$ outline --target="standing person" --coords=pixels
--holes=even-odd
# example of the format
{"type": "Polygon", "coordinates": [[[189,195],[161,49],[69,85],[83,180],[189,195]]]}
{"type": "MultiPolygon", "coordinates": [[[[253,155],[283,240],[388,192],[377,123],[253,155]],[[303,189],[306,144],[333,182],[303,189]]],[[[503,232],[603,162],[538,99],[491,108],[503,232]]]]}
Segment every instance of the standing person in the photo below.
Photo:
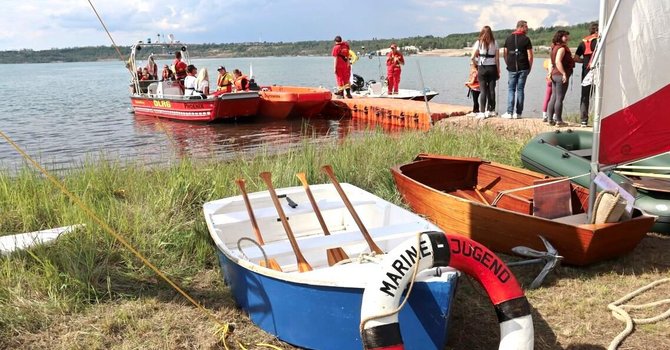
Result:
{"type": "Polygon", "coordinates": [[[398,94],[398,91],[401,73],[401,66],[404,65],[404,57],[401,52],[397,49],[397,45],[393,42],[390,47],[390,51],[387,55],[386,65],[387,67],[388,91],[388,95],[398,94]]]}
{"type": "Polygon", "coordinates": [[[352,98],[350,89],[351,85],[350,86],[351,67],[349,59],[349,52],[350,48],[348,43],[342,40],[341,36],[337,35],[334,40],[335,44],[333,47],[331,54],[334,58],[334,62],[333,67],[336,78],[337,87],[338,91],[334,94],[341,98],[344,97],[346,91],[346,98],[352,98]]]}
{"type": "Polygon", "coordinates": [[[496,108],[495,92],[496,82],[500,76],[499,53],[498,46],[493,36],[490,26],[484,26],[480,32],[478,40],[473,44],[471,59],[478,67],[478,78],[480,85],[481,92],[480,99],[480,112],[475,118],[483,119],[496,116],[495,108],[496,108]]]}
{"type": "Polygon", "coordinates": [[[478,78],[478,74],[477,65],[473,62],[471,62],[470,67],[470,72],[468,80],[465,84],[468,88],[468,97],[472,95],[473,103],[473,111],[466,116],[472,116],[472,117],[476,116],[480,111],[479,102],[480,90],[480,86],[478,78]]]}
{"type": "Polygon", "coordinates": [[[186,78],[187,74],[187,69],[188,67],[186,63],[182,59],[182,55],[180,51],[176,51],[175,54],[175,59],[173,63],[174,67],[175,76],[177,80],[182,80],[186,78]]]}
{"type": "Polygon", "coordinates": [[[203,98],[207,98],[207,95],[211,94],[210,93],[210,89],[208,71],[206,67],[203,67],[198,73],[196,83],[196,92],[200,93],[203,98]]]}
{"type": "Polygon", "coordinates": [[[552,70],[551,59],[544,59],[543,66],[547,73],[545,77],[546,83],[545,95],[543,105],[542,111],[543,115],[543,122],[548,122],[547,111],[552,92],[552,83],[551,72],[552,70]]]}
{"type": "Polygon", "coordinates": [[[528,28],[527,21],[521,20],[517,22],[516,30],[506,38],[503,52],[508,72],[508,95],[507,112],[501,117],[511,119],[516,119],[521,117],[524,105],[524,91],[527,78],[532,68],[533,60],[533,52],[531,40],[526,35],[528,28]]]}
{"type": "Polygon", "coordinates": [[[584,38],[578,46],[574,57],[574,61],[582,64],[582,84],[580,102],[580,119],[582,127],[587,127],[588,125],[590,98],[592,82],[592,78],[584,79],[591,70],[591,61],[597,45],[598,35],[598,23],[594,22],[590,24],[589,29],[590,34],[584,38]]]}
{"type": "Polygon", "coordinates": [[[188,65],[186,69],[187,75],[184,80],[184,96],[190,96],[188,97],[196,96],[197,84],[197,80],[196,76],[197,72],[197,68],[193,65],[188,65]]]}
{"type": "Polygon", "coordinates": [[[217,69],[218,73],[217,82],[217,91],[223,93],[227,93],[232,92],[232,89],[234,81],[234,77],[228,72],[224,66],[219,66],[217,69]]]}
{"type": "Polygon", "coordinates": [[[552,41],[551,57],[552,69],[551,73],[552,81],[552,92],[547,111],[547,115],[550,125],[555,125],[558,127],[568,125],[562,119],[563,102],[569,83],[569,79],[573,73],[574,63],[573,57],[567,44],[569,40],[569,32],[564,30],[558,30],[555,34],[552,41]]]}
{"type": "Polygon", "coordinates": [[[149,79],[158,79],[158,70],[156,62],[155,62],[153,54],[151,54],[148,59],[146,67],[151,78],[149,79]]]}

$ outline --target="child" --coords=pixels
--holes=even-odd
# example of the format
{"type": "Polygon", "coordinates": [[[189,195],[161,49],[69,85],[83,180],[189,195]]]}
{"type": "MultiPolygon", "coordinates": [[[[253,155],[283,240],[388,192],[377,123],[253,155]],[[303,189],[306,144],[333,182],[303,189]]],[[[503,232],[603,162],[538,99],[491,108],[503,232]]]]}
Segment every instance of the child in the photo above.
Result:
{"type": "Polygon", "coordinates": [[[474,117],[480,112],[479,107],[479,103],[480,87],[478,79],[478,72],[477,65],[471,62],[471,67],[468,81],[464,84],[469,88],[468,93],[468,98],[472,94],[473,102],[473,111],[466,116],[474,117]]]}

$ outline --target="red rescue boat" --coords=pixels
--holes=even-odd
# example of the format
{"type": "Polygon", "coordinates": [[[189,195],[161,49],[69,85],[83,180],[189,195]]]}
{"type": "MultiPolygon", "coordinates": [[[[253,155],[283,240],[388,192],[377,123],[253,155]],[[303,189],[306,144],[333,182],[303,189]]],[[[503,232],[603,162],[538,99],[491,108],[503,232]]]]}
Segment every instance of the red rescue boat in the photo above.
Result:
{"type": "MultiPolygon", "coordinates": [[[[158,67],[175,70],[169,66],[173,63],[170,58],[174,59],[175,52],[180,51],[182,60],[188,63],[189,59],[186,45],[178,42],[152,43],[145,43],[139,42],[131,47],[131,54],[127,66],[131,74],[130,97],[132,110],[135,114],[186,121],[211,122],[221,120],[247,118],[257,115],[261,97],[257,91],[245,91],[221,94],[190,96],[184,96],[183,89],[180,83],[173,79],[162,77],[158,67]],[[164,61],[161,65],[155,64],[149,78],[141,77],[143,67],[137,63],[138,56],[143,50],[146,54],[147,62],[153,63],[160,59],[164,61]]],[[[151,63],[145,66],[150,67],[151,63]]]]}
{"type": "Polygon", "coordinates": [[[310,87],[280,86],[274,85],[262,87],[260,93],[261,98],[259,110],[259,115],[270,118],[277,119],[282,119],[290,117],[297,117],[310,118],[320,113],[333,96],[329,89],[310,87]]]}

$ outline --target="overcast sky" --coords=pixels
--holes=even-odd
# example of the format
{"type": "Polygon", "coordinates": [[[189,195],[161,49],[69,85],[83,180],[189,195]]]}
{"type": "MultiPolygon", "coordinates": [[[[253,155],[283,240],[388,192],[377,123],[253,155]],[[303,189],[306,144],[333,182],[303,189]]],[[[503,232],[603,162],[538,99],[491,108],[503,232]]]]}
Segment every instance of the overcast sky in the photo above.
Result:
{"type": "MultiPolygon", "coordinates": [[[[376,1],[354,0],[183,0],[91,0],[117,44],[125,46],[146,38],[173,33],[176,39],[188,43],[223,43],[256,41],[287,42],[310,40],[331,40],[337,34],[348,40],[357,40],[377,38],[396,38],[427,35],[444,36],[448,34],[478,31],[484,25],[490,25],[494,30],[514,27],[517,20],[526,19],[531,28],[574,24],[597,20],[599,0],[386,0],[376,1]]],[[[33,49],[38,50],[56,48],[108,45],[112,44],[87,0],[4,0],[0,15],[0,50],[33,49]]]]}

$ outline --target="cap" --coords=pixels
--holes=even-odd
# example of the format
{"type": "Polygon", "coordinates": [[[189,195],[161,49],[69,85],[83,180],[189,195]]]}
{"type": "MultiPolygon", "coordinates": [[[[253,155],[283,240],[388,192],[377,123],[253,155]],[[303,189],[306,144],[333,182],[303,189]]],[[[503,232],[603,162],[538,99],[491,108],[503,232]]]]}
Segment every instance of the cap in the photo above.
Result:
{"type": "Polygon", "coordinates": [[[217,69],[217,71],[220,70],[225,70],[225,67],[223,66],[219,66],[217,69]]]}

